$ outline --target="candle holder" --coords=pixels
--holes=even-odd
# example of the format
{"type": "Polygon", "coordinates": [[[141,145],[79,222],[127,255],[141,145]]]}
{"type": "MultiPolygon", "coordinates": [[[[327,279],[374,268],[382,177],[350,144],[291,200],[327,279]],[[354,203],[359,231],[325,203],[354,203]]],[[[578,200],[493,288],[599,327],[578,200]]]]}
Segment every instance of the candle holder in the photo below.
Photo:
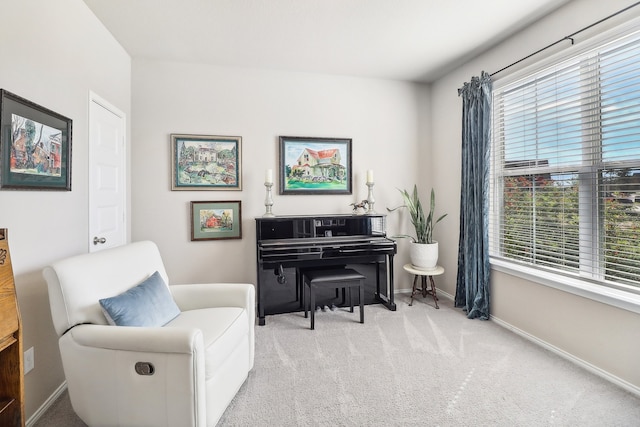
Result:
{"type": "Polygon", "coordinates": [[[374,197],[373,192],[374,182],[367,182],[366,184],[368,188],[368,194],[367,198],[368,206],[367,214],[374,214],[376,213],[374,209],[375,200],[374,197]]]}
{"type": "Polygon", "coordinates": [[[264,183],[266,190],[265,205],[266,211],[263,217],[273,217],[275,216],[272,212],[273,201],[272,194],[271,190],[273,186],[273,183],[267,182],[264,183]]]}

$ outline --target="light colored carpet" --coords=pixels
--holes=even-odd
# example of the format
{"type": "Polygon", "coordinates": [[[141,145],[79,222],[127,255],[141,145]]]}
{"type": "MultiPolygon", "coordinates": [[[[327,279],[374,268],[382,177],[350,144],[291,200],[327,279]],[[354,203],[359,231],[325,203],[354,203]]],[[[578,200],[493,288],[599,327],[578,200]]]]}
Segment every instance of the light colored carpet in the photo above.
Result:
{"type": "MultiPolygon", "coordinates": [[[[338,310],[317,313],[315,331],[309,330],[309,321],[301,313],[267,316],[267,325],[256,328],[256,355],[255,368],[221,419],[219,426],[459,426],[640,426],[640,398],[535,345],[492,322],[470,320],[448,300],[440,299],[440,310],[435,309],[430,298],[419,298],[412,308],[408,306],[408,297],[402,295],[397,297],[398,311],[392,312],[380,305],[365,306],[365,324],[358,323],[358,311],[338,310]]],[[[35,426],[83,426],[72,421],[56,421],[55,415],[70,411],[66,392],[35,426]]]]}

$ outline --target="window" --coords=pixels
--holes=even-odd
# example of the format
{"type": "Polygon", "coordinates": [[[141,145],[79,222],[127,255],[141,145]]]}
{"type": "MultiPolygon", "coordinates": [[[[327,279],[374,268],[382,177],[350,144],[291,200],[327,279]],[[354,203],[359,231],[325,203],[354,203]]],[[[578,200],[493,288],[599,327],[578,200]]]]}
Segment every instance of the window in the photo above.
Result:
{"type": "Polygon", "coordinates": [[[640,31],[636,31],[541,68],[509,83],[494,83],[493,102],[490,221],[490,252],[492,259],[498,259],[633,292],[640,293],[640,31]]]}

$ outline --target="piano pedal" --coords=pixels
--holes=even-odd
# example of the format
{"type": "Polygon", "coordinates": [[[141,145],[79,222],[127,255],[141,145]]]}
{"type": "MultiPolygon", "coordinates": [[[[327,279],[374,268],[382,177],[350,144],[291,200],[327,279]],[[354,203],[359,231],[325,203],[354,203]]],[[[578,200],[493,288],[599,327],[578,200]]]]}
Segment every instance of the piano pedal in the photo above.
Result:
{"type": "Polygon", "coordinates": [[[338,307],[334,304],[331,304],[330,308],[329,306],[330,311],[332,311],[332,312],[336,310],[337,308],[338,307]]]}
{"type": "Polygon", "coordinates": [[[282,284],[286,284],[287,281],[284,272],[282,264],[281,264],[276,268],[274,269],[274,273],[277,277],[277,283],[282,284]]]}

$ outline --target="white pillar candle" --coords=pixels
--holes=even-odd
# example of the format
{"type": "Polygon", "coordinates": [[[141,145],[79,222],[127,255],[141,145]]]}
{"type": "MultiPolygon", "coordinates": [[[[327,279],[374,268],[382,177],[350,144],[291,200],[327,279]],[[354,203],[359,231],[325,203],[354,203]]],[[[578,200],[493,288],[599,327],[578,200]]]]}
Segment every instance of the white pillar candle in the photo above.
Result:
{"type": "Polygon", "coordinates": [[[267,169],[265,175],[265,183],[273,183],[273,170],[271,169],[267,169]]]}
{"type": "Polygon", "coordinates": [[[367,170],[367,183],[372,183],[374,182],[373,171],[374,170],[367,170]]]}

